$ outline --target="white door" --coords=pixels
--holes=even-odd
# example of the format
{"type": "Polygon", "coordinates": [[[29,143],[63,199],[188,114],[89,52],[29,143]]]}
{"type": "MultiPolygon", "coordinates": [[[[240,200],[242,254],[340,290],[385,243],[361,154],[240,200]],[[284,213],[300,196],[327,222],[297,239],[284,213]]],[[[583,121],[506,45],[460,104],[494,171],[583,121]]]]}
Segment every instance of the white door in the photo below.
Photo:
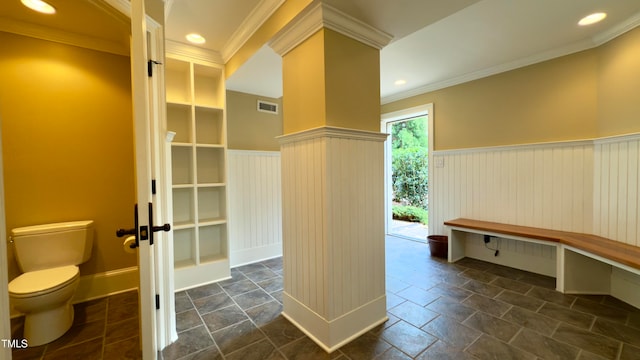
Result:
{"type": "MultiPolygon", "coordinates": [[[[2,150],[2,144],[0,139],[0,263],[3,268],[0,272],[0,284],[8,284],[8,275],[6,270],[7,266],[6,241],[6,230],[5,219],[4,200],[3,165],[1,148],[2,150]]],[[[3,343],[0,343],[0,359],[11,359],[11,347],[5,345],[3,341],[7,341],[11,339],[11,332],[9,316],[2,316],[0,326],[0,339],[2,339],[3,343]]],[[[8,291],[7,286],[0,286],[0,312],[4,314],[9,314],[10,310],[8,291]]],[[[0,130],[1,128],[1,118],[0,120],[0,130]]]]}
{"type": "Polygon", "coordinates": [[[116,0],[105,0],[112,6],[129,16],[131,20],[131,68],[133,98],[136,177],[136,232],[138,240],[140,335],[143,359],[155,359],[158,351],[177,339],[175,323],[175,312],[173,278],[173,262],[166,260],[171,253],[163,231],[169,230],[164,226],[170,218],[167,208],[166,194],[159,185],[157,195],[153,190],[152,182],[155,178],[161,183],[166,182],[166,172],[164,166],[166,147],[163,140],[164,136],[164,81],[163,73],[158,68],[164,57],[164,42],[162,26],[146,16],[144,0],[132,0],[130,5],[116,0]],[[149,77],[148,66],[151,59],[154,76],[149,77]],[[160,305],[160,312],[155,308],[158,301],[160,305]]]}
{"type": "Polygon", "coordinates": [[[147,45],[146,14],[143,0],[132,0],[131,5],[131,53],[134,132],[135,145],[136,183],[137,204],[136,209],[136,227],[135,231],[138,241],[139,291],[140,333],[143,359],[153,359],[157,356],[155,279],[154,275],[155,259],[154,245],[151,240],[153,236],[152,212],[153,201],[152,188],[152,160],[150,112],[150,96],[147,66],[147,45]]]}

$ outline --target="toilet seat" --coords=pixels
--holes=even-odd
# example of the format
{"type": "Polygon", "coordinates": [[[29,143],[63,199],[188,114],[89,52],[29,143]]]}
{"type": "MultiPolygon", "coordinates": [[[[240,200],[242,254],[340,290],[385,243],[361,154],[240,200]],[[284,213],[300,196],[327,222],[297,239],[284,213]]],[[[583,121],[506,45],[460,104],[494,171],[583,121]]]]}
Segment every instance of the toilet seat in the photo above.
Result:
{"type": "Polygon", "coordinates": [[[79,277],[79,268],[73,265],[34,271],[22,274],[9,283],[8,288],[10,296],[15,297],[33,297],[50,293],[66,286],[75,280],[79,277]]]}

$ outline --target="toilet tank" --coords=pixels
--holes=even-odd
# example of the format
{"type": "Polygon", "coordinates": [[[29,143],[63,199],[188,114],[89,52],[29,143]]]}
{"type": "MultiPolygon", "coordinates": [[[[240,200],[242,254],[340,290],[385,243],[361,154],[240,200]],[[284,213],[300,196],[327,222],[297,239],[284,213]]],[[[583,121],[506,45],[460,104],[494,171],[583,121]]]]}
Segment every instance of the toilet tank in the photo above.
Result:
{"type": "Polygon", "coordinates": [[[11,238],[14,244],[15,256],[21,271],[26,272],[70,265],[78,265],[88,260],[91,256],[94,232],[93,220],[84,220],[31,226],[16,228],[11,231],[11,238]]]}

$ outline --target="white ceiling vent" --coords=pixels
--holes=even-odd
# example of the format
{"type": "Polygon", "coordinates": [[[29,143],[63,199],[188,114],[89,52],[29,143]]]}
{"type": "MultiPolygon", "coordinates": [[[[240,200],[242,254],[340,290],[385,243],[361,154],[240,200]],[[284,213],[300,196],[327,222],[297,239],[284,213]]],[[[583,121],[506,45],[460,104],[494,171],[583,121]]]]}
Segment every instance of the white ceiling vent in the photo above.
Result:
{"type": "Polygon", "coordinates": [[[262,112],[264,112],[274,114],[278,114],[278,104],[264,101],[262,100],[258,100],[257,103],[257,111],[262,112]]]}

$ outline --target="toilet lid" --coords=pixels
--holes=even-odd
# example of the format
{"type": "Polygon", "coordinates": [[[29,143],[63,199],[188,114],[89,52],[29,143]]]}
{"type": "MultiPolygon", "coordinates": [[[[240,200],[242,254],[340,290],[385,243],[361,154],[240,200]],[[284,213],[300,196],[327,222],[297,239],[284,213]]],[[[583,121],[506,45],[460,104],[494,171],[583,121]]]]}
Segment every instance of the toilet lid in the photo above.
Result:
{"type": "Polygon", "coordinates": [[[74,279],[79,273],[78,267],[74,265],[66,266],[48,269],[29,272],[22,274],[10,282],[8,288],[10,293],[18,295],[30,294],[44,291],[61,286],[74,279]]]}

